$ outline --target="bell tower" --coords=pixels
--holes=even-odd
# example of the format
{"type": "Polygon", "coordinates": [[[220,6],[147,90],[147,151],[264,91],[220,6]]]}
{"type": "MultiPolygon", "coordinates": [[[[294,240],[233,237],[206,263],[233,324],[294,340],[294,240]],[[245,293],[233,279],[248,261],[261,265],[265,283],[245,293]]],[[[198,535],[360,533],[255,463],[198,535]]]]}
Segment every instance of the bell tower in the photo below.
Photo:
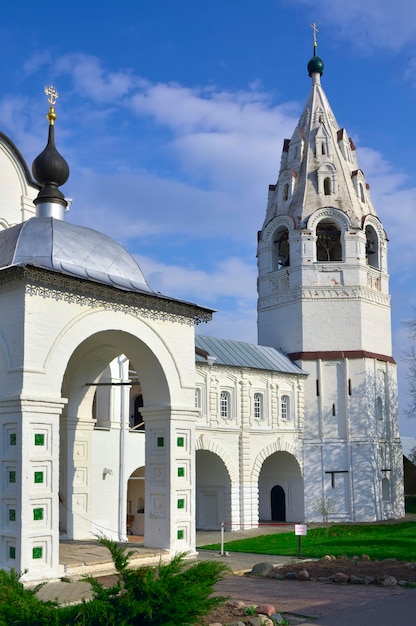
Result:
{"type": "Polygon", "coordinates": [[[392,354],[389,279],[387,267],[387,236],[372,204],[369,186],[358,164],[355,146],[344,128],[340,128],[321,85],[324,63],[317,55],[316,28],[315,24],[313,55],[307,66],[312,85],[303,112],[291,138],[284,141],[278,180],[269,189],[266,217],[258,238],[258,344],[272,346],[283,351],[309,374],[305,391],[304,456],[305,517],[310,520],[323,518],[319,512],[323,502],[330,502],[332,519],[357,521],[386,519],[404,514],[402,482],[402,459],[398,428],[396,366],[392,354]]]}

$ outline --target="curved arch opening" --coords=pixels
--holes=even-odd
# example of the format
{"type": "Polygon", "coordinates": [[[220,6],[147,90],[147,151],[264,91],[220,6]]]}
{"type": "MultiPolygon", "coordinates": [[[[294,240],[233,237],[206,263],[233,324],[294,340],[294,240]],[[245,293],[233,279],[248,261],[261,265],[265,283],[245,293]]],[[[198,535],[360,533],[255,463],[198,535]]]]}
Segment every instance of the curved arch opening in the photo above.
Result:
{"type": "Polygon", "coordinates": [[[287,452],[280,451],[272,454],[264,460],[259,476],[258,484],[259,490],[259,520],[264,521],[299,521],[303,519],[304,509],[303,481],[298,463],[295,457],[287,452]]]}
{"type": "Polygon", "coordinates": [[[218,530],[221,526],[221,522],[224,521],[226,525],[226,530],[231,530],[232,511],[231,510],[231,480],[226,466],[223,460],[215,453],[205,450],[196,450],[196,524],[197,530],[218,530]]]}
{"type": "Polygon", "coordinates": [[[365,229],[366,241],[366,247],[365,251],[368,265],[377,269],[380,269],[379,241],[376,231],[373,226],[367,225],[365,229]]]}
{"type": "Polygon", "coordinates": [[[317,261],[329,262],[334,261],[342,261],[342,252],[341,231],[339,226],[334,220],[328,219],[323,219],[318,224],[316,230],[316,255],[317,261]]]}
{"type": "Polygon", "coordinates": [[[60,428],[60,461],[59,482],[60,504],[59,516],[61,534],[68,539],[90,539],[99,532],[116,540],[122,540],[128,528],[127,517],[129,499],[127,493],[129,486],[127,472],[129,467],[144,466],[144,435],[130,430],[133,408],[138,419],[141,415],[144,396],[148,407],[170,407],[170,391],[162,364],[149,347],[140,339],[122,331],[111,330],[97,333],[84,341],[75,349],[67,365],[62,385],[62,395],[68,398],[68,403],[62,414],[60,428]]]}
{"type": "Polygon", "coordinates": [[[282,226],[283,227],[278,228],[273,238],[272,266],[272,270],[281,269],[290,265],[290,255],[289,232],[287,228],[282,226]]]}

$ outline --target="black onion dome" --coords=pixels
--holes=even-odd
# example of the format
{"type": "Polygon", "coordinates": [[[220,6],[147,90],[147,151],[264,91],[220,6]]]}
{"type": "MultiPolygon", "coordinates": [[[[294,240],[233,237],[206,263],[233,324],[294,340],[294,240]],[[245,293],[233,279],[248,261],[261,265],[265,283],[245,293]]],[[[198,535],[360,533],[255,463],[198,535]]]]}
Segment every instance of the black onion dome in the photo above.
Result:
{"type": "Polygon", "coordinates": [[[40,202],[51,202],[66,203],[64,196],[58,187],[64,184],[69,178],[69,165],[56,148],[54,134],[54,126],[51,122],[49,126],[48,141],[45,148],[35,159],[32,165],[32,172],[35,179],[42,187],[42,188],[34,202],[36,206],[40,202]]]}
{"type": "Polygon", "coordinates": [[[322,76],[324,68],[324,63],[322,59],[314,54],[313,58],[310,60],[307,66],[308,71],[310,78],[313,74],[318,73],[322,76]]]}

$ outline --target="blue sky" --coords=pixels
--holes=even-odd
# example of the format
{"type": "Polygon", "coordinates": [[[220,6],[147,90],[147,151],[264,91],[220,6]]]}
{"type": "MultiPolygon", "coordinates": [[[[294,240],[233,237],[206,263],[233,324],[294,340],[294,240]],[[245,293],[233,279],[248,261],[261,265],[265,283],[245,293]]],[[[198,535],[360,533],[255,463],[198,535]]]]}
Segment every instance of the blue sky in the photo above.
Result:
{"type": "MultiPolygon", "coordinates": [[[[14,141],[29,164],[45,145],[47,102],[42,88],[51,81],[60,92],[56,133],[58,147],[71,166],[71,176],[63,191],[73,199],[69,220],[101,230],[122,242],[137,259],[154,290],[219,309],[212,324],[200,326],[197,332],[256,342],[256,234],[264,220],[268,183],[276,183],[283,139],[291,136],[311,86],[305,66],[312,54],[312,21],[318,23],[318,52],[326,64],[322,84],[338,121],[355,141],[359,163],[371,186],[372,200],[390,238],[389,248],[395,357],[399,364],[402,412],[406,405],[405,365],[402,356],[408,342],[405,321],[415,316],[415,239],[412,218],[416,212],[416,178],[414,152],[416,89],[416,3],[412,0],[313,0],[143,0],[48,2],[27,3],[17,0],[2,7],[0,38],[3,60],[0,69],[0,129],[14,141]]],[[[402,417],[401,434],[416,436],[416,421],[402,417]]]]}

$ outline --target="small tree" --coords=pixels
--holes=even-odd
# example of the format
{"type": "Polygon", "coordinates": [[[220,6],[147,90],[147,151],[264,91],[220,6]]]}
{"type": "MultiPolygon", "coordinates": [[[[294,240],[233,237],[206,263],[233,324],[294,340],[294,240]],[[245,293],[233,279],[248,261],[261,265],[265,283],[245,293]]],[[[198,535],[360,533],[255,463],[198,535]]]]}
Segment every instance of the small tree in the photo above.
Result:
{"type": "Polygon", "coordinates": [[[415,465],[416,465],[416,445],[414,446],[413,446],[409,453],[407,458],[415,465]]]}
{"type": "Polygon", "coordinates": [[[335,500],[328,496],[323,496],[316,501],[314,510],[320,514],[326,526],[327,532],[329,528],[329,517],[335,510],[335,500]]]}

